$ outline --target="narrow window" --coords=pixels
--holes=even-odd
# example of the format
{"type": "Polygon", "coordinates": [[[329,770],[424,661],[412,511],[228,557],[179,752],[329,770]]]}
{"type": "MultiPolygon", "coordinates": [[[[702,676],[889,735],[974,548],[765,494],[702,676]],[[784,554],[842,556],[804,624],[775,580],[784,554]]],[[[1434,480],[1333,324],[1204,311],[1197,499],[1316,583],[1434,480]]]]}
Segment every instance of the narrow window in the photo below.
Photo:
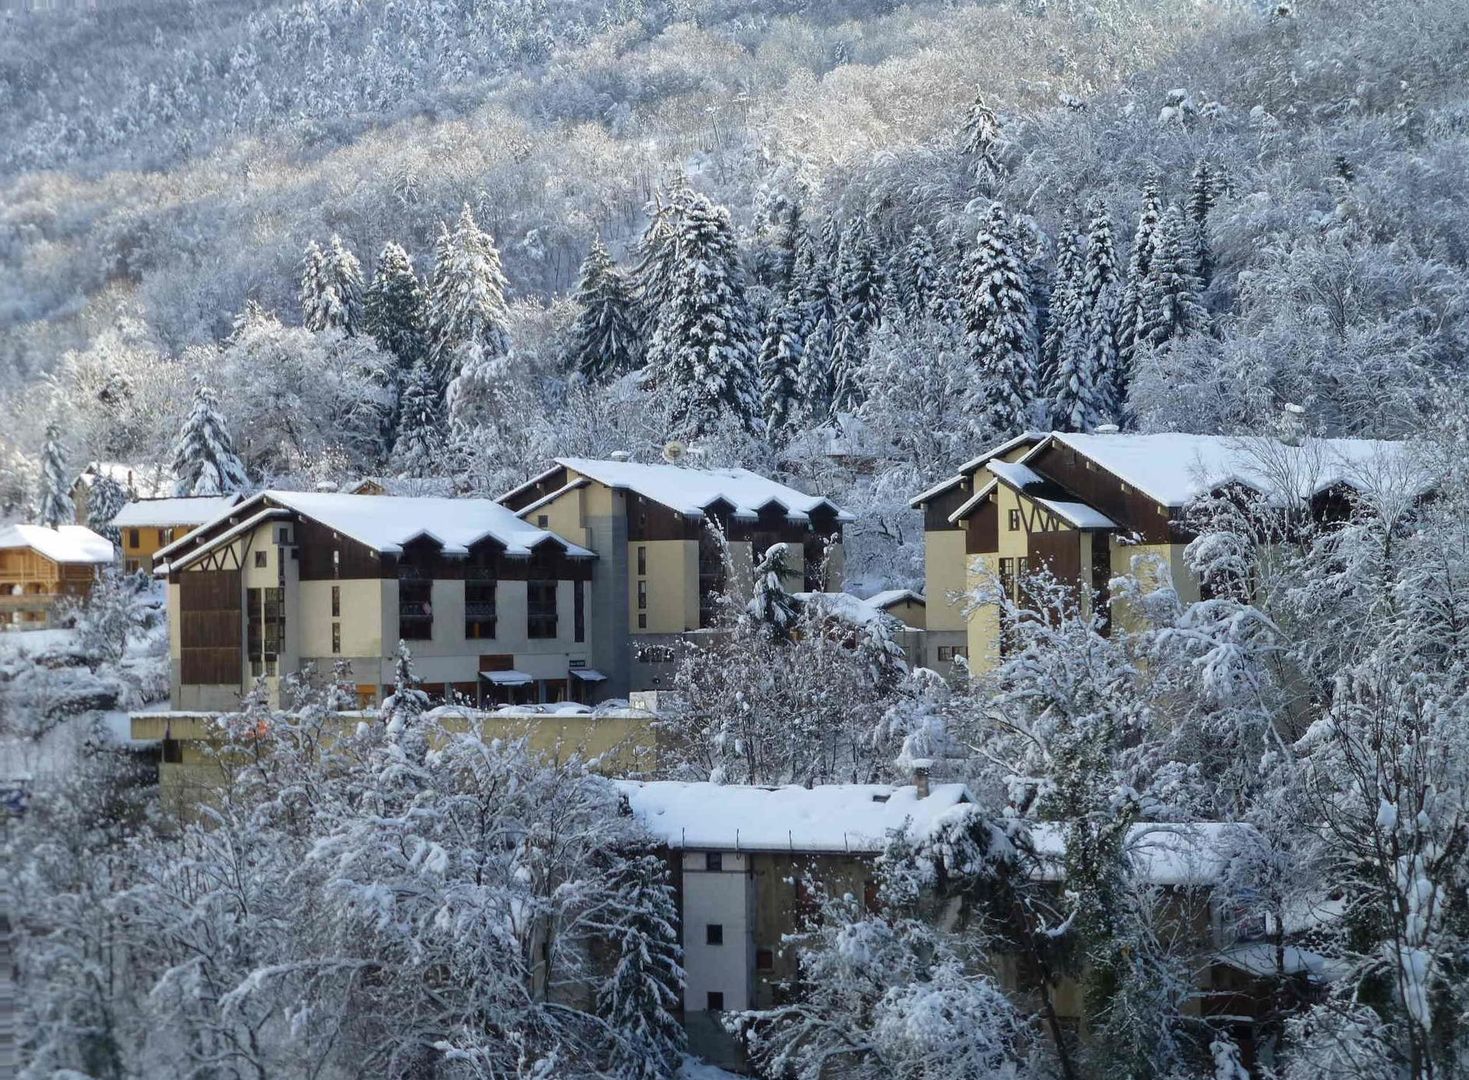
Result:
{"type": "Polygon", "coordinates": [[[128,530],[128,542],[129,546],[136,549],[140,546],[140,529],[133,528],[128,530]]]}
{"type": "Polygon", "coordinates": [[[527,637],[533,639],[548,639],[557,637],[556,580],[537,580],[527,582],[527,637]]]}
{"type": "Polygon", "coordinates": [[[756,969],[762,971],[771,971],[774,967],[774,957],[773,950],[766,948],[756,949],[756,969]]]}
{"type": "Polygon", "coordinates": [[[579,643],[585,641],[585,582],[578,580],[573,583],[574,619],[574,641],[579,643]]]}
{"type": "Polygon", "coordinates": [[[341,652],[341,624],[338,622],[333,622],[331,636],[331,651],[333,655],[339,655],[341,652]]]}
{"type": "Polygon", "coordinates": [[[647,614],[641,611],[638,615],[638,629],[647,629],[647,614]]]}
{"type": "Polygon", "coordinates": [[[538,515],[537,522],[538,527],[547,529],[549,520],[547,515],[538,515]]]}
{"type": "Polygon", "coordinates": [[[267,552],[263,550],[254,552],[254,566],[257,568],[265,568],[268,563],[267,552]]]}
{"type": "Polygon", "coordinates": [[[724,1007],[724,996],[722,992],[711,991],[706,993],[707,1010],[713,1012],[723,1011],[724,1007]]]}
{"type": "Polygon", "coordinates": [[[341,560],[341,554],[339,549],[334,549],[332,557],[333,574],[334,578],[340,578],[341,560]]]}
{"type": "Polygon", "coordinates": [[[705,871],[722,871],[722,852],[707,852],[705,856],[705,871]]]}
{"type": "Polygon", "coordinates": [[[331,616],[334,618],[340,617],[341,611],[341,597],[340,586],[331,586],[331,616]]]}
{"type": "Polygon", "coordinates": [[[158,545],[162,546],[170,542],[169,530],[161,528],[157,530],[158,545]]]}
{"type": "Polygon", "coordinates": [[[723,930],[722,924],[706,924],[706,945],[720,946],[724,943],[723,930]]]}
{"type": "Polygon", "coordinates": [[[644,612],[648,606],[647,582],[640,579],[637,583],[637,609],[644,612]]]}
{"type": "Polygon", "coordinates": [[[636,562],[638,575],[647,575],[647,548],[644,546],[638,546],[637,551],[636,562]]]}
{"type": "Polygon", "coordinates": [[[1008,528],[1011,531],[1019,531],[1021,527],[1021,517],[1019,509],[1010,509],[1007,514],[1008,528]]]}

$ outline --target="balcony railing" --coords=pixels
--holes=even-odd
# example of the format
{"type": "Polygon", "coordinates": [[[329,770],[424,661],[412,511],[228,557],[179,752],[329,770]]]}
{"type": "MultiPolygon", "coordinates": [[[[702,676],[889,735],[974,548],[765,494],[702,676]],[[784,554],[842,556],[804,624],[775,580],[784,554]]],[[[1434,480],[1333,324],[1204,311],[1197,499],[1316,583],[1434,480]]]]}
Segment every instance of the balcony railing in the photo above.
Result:
{"type": "Polygon", "coordinates": [[[480,621],[487,621],[494,620],[497,614],[495,601],[466,601],[465,606],[465,620],[480,621]]]}

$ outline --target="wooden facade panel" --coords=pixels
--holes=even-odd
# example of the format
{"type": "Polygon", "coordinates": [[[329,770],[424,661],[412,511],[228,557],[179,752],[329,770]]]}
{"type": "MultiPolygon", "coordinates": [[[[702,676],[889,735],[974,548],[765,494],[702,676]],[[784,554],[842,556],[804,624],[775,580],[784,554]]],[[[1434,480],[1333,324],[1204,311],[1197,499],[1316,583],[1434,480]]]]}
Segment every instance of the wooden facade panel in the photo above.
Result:
{"type": "Polygon", "coordinates": [[[303,581],[380,578],[394,576],[384,570],[384,560],[372,549],[348,537],[344,536],[309,518],[301,517],[294,524],[296,544],[299,550],[299,578],[303,581]]]}
{"type": "Polygon", "coordinates": [[[1055,443],[1027,463],[1039,474],[1055,482],[1129,531],[1137,532],[1145,543],[1179,543],[1182,533],[1170,525],[1171,513],[1150,497],[1130,487],[1125,492],[1123,482],[1113,474],[1099,467],[1087,467],[1087,459],[1070,447],[1055,443]]]}
{"type": "Polygon", "coordinates": [[[924,531],[946,531],[960,528],[960,524],[949,522],[948,518],[960,508],[971,496],[974,490],[972,478],[966,478],[956,486],[930,499],[924,506],[924,531]]]}
{"type": "Polygon", "coordinates": [[[534,503],[565,486],[568,481],[567,469],[559,467],[544,478],[518,492],[514,496],[503,499],[502,504],[518,513],[525,507],[534,503]]]}
{"type": "Polygon", "coordinates": [[[240,685],[242,665],[242,596],[240,571],[232,570],[197,570],[178,574],[180,623],[180,682],[187,684],[222,685],[240,685]]]}
{"type": "Polygon", "coordinates": [[[1081,584],[1081,532],[1073,531],[1033,532],[1028,535],[1029,569],[1034,572],[1045,566],[1057,581],[1075,588],[1081,584]]]}
{"type": "Polygon", "coordinates": [[[998,531],[999,515],[998,502],[992,495],[968,517],[966,526],[965,547],[967,554],[995,553],[999,548],[998,531]]]}

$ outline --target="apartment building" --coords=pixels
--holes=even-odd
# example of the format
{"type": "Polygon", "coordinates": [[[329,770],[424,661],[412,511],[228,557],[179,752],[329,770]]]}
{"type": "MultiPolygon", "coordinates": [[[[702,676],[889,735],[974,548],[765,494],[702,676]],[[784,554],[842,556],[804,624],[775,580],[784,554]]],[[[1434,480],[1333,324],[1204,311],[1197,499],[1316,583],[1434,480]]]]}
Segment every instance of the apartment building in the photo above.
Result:
{"type": "Polygon", "coordinates": [[[1413,469],[1403,443],[1362,440],[1312,439],[1298,441],[1177,434],[1129,435],[1105,433],[1029,433],[997,446],[967,463],[958,474],[915,497],[912,504],[925,512],[929,650],[964,648],[972,669],[988,670],[1006,653],[1008,643],[999,604],[970,601],[980,587],[999,588],[1018,601],[1028,573],[1043,566],[1058,580],[1075,586],[1084,609],[1101,604],[1111,617],[1129,617],[1111,603],[1109,584],[1115,575],[1134,573],[1170,580],[1184,603],[1200,599],[1201,584],[1185,563],[1184,551],[1195,536],[1185,521],[1185,507],[1209,494],[1252,493],[1280,505],[1304,503],[1318,516],[1342,515],[1355,495],[1385,480],[1400,484],[1413,469]]]}
{"type": "Polygon", "coordinates": [[[154,568],[154,557],[159,550],[169,546],[196,528],[217,518],[244,498],[240,495],[148,498],[127,503],[111,522],[119,531],[125,569],[129,572],[141,571],[151,574],[154,568]]]}
{"type": "Polygon", "coordinates": [[[596,551],[600,556],[592,571],[592,590],[600,615],[591,652],[596,666],[607,674],[611,696],[668,686],[676,645],[688,635],[714,626],[727,584],[748,590],[754,559],[776,542],[788,545],[789,591],[836,591],[842,584],[842,526],[853,518],[826,498],[807,494],[744,469],[701,469],[672,464],[641,464],[622,459],[601,460],[562,458],[551,468],[502,496],[500,501],[527,522],[596,551]]]}
{"type": "Polygon", "coordinates": [[[40,629],[50,626],[59,606],[68,600],[80,600],[88,596],[98,573],[116,560],[116,550],[109,540],[80,525],[65,525],[54,528],[30,523],[0,527],[0,628],[40,629]]]}
{"type": "Polygon", "coordinates": [[[593,551],[526,522],[500,504],[484,500],[265,491],[239,503],[154,554],[157,575],[167,577],[173,709],[229,710],[258,676],[276,693],[281,678],[310,664],[323,673],[346,660],[364,706],[391,691],[396,643],[405,639],[413,649],[416,672],[433,699],[489,704],[601,700],[607,680],[590,660],[595,607],[591,586],[593,551]]]}

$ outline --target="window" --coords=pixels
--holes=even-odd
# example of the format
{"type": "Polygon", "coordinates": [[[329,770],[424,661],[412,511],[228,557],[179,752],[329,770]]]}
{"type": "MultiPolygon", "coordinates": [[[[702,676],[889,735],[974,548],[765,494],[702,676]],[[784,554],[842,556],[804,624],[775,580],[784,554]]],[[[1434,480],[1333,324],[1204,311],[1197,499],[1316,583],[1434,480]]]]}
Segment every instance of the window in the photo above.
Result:
{"type": "Polygon", "coordinates": [[[637,624],[639,629],[646,629],[648,624],[647,621],[647,616],[645,612],[639,612],[637,618],[637,624]]]}
{"type": "Polygon", "coordinates": [[[950,662],[968,655],[967,646],[939,646],[937,652],[937,658],[939,662],[950,662]]]}
{"type": "Polygon", "coordinates": [[[771,971],[774,967],[774,955],[773,950],[766,948],[756,949],[755,960],[755,965],[757,970],[762,971],[771,971]]]}
{"type": "Polygon", "coordinates": [[[162,759],[164,763],[173,764],[182,764],[182,745],[179,740],[164,738],[162,746],[162,759]]]}
{"type": "Polygon", "coordinates": [[[711,991],[706,993],[707,1010],[712,1012],[723,1011],[724,1007],[724,996],[722,992],[711,991]]]}
{"type": "Polygon", "coordinates": [[[715,872],[722,871],[722,852],[707,852],[705,856],[705,870],[715,872]]]}
{"type": "Polygon", "coordinates": [[[541,528],[547,528],[549,523],[548,515],[537,515],[537,525],[541,528]]]}
{"type": "Polygon", "coordinates": [[[638,546],[636,557],[637,575],[647,575],[647,550],[646,546],[638,546]]]}
{"type": "Polygon", "coordinates": [[[341,562],[341,554],[340,549],[334,549],[332,555],[333,578],[340,578],[341,562]]]}
{"type": "Polygon", "coordinates": [[[574,621],[574,641],[580,643],[585,641],[585,582],[578,580],[573,583],[574,621]]]}
{"type": "Polygon", "coordinates": [[[259,550],[254,553],[254,566],[257,568],[265,568],[268,564],[268,556],[266,550],[259,550]]]}
{"type": "Polygon", "coordinates": [[[493,639],[497,633],[498,552],[486,545],[473,551],[465,568],[465,638],[470,639],[493,639]]]}
{"type": "Polygon", "coordinates": [[[339,655],[341,652],[341,624],[333,621],[331,633],[331,651],[333,655],[339,655]]]}
{"type": "Polygon", "coordinates": [[[423,556],[420,552],[417,557],[406,554],[399,557],[398,572],[399,605],[399,637],[408,640],[431,640],[433,636],[432,579],[431,568],[426,562],[418,562],[423,556]]]}
{"type": "Polygon", "coordinates": [[[140,529],[133,528],[128,530],[128,546],[135,548],[140,547],[140,529]]]}
{"type": "Polygon", "coordinates": [[[1009,531],[1019,531],[1021,528],[1021,517],[1019,509],[1010,509],[1007,513],[1007,527],[1009,531]]]}
{"type": "Polygon", "coordinates": [[[172,540],[171,530],[160,527],[157,531],[157,540],[160,547],[166,545],[172,540]]]}
{"type": "Polygon", "coordinates": [[[714,946],[722,946],[724,941],[722,924],[706,924],[706,944],[714,946]]]}
{"type": "Polygon", "coordinates": [[[341,597],[340,586],[331,586],[331,616],[334,618],[340,617],[341,611],[341,597]]]}
{"type": "Polygon", "coordinates": [[[644,579],[637,582],[637,609],[644,612],[648,606],[648,596],[647,583],[644,579]]]}
{"type": "Polygon", "coordinates": [[[556,582],[552,580],[536,580],[527,582],[527,637],[533,639],[548,639],[557,637],[557,621],[556,582]]]}
{"type": "Polygon", "coordinates": [[[255,589],[247,589],[247,650],[253,676],[275,676],[277,663],[284,639],[284,590],[277,588],[255,589]]]}

